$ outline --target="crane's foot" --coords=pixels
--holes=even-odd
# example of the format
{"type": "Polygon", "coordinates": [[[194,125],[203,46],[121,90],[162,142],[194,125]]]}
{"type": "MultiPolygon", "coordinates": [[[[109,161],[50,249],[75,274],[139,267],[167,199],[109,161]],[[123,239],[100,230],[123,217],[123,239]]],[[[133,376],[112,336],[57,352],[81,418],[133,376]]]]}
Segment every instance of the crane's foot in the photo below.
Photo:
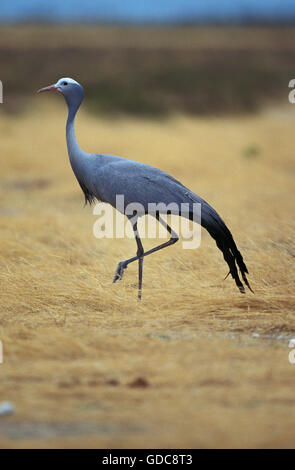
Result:
{"type": "Polygon", "coordinates": [[[124,269],[127,269],[127,263],[126,265],[124,261],[123,262],[119,262],[114,275],[113,282],[114,283],[118,280],[120,281],[122,278],[124,273],[124,269]]]}

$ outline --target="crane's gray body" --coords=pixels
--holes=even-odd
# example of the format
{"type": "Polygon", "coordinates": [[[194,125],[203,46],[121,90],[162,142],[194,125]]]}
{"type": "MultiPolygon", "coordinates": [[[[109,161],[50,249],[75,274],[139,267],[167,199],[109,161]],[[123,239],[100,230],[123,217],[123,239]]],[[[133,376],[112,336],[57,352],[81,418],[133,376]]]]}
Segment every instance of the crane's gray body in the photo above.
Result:
{"type": "Polygon", "coordinates": [[[68,151],[71,165],[77,179],[84,192],[87,202],[87,194],[89,194],[89,199],[94,198],[100,201],[107,202],[116,208],[116,195],[120,194],[124,195],[124,211],[128,204],[136,202],[141,204],[147,212],[149,203],[157,203],[161,202],[168,205],[172,201],[177,204],[188,202],[192,205],[194,203],[206,203],[202,199],[195,194],[170,175],[152,166],[143,163],[112,155],[94,154],[88,154],[81,150],[77,143],[74,128],[74,113],[70,113],[68,119],[66,131],[68,151]]]}
{"type": "MultiPolygon", "coordinates": [[[[172,203],[178,207],[177,211],[179,215],[183,202],[190,207],[186,216],[191,219],[194,209],[194,203],[201,203],[201,224],[215,240],[218,247],[222,252],[231,274],[241,292],[245,291],[237,270],[237,265],[247,287],[251,289],[246,276],[248,270],[228,228],[215,210],[205,201],[168,174],[154,167],[135,161],[112,155],[90,154],[84,152],[79,146],[76,139],[74,127],[75,116],[84,96],[83,87],[75,81],[69,78],[62,78],[54,85],[44,88],[39,91],[47,91],[51,89],[56,89],[64,95],[69,110],[66,128],[66,135],[69,158],[74,173],[85,195],[85,202],[91,203],[96,199],[110,204],[116,208],[116,195],[124,195],[124,206],[120,209],[124,213],[127,206],[132,203],[139,203],[143,208],[142,212],[137,215],[142,216],[148,211],[149,205],[163,203],[167,206],[172,203]]],[[[144,253],[139,237],[136,226],[135,235],[139,250],[137,256],[119,264],[125,269],[129,263],[137,259],[141,262],[141,272],[143,255],[144,256],[172,243],[166,243],[144,253]]],[[[170,233],[171,229],[167,226],[170,233]]]]}
{"type": "Polygon", "coordinates": [[[76,167],[75,163],[72,163],[72,168],[79,182],[86,186],[90,193],[98,200],[109,203],[116,208],[116,195],[120,194],[124,195],[125,209],[128,204],[133,203],[140,203],[145,209],[145,214],[148,209],[148,204],[162,202],[167,205],[173,201],[180,207],[181,203],[190,203],[193,211],[193,203],[206,203],[200,198],[170,175],[152,166],[120,157],[111,155],[102,155],[90,154],[84,156],[84,165],[76,167]]]}
{"type": "MultiPolygon", "coordinates": [[[[74,119],[70,118],[67,124],[67,143],[70,162],[74,173],[84,193],[86,202],[91,203],[94,198],[99,201],[105,202],[124,213],[128,205],[132,203],[139,203],[144,209],[144,213],[138,213],[138,217],[147,214],[149,204],[157,204],[162,203],[167,206],[173,202],[179,208],[174,212],[177,216],[181,211],[181,204],[185,203],[190,206],[186,215],[182,210],[183,215],[189,218],[189,214],[193,212],[195,203],[200,203],[202,207],[202,217],[206,219],[208,223],[212,217],[212,223],[220,217],[217,213],[209,204],[170,175],[155,167],[139,162],[113,155],[95,154],[89,154],[81,150],[77,143],[74,130],[74,119]],[[124,204],[122,208],[116,205],[116,195],[124,195],[124,204]]],[[[162,213],[161,206],[159,206],[159,213],[162,213]]]]}

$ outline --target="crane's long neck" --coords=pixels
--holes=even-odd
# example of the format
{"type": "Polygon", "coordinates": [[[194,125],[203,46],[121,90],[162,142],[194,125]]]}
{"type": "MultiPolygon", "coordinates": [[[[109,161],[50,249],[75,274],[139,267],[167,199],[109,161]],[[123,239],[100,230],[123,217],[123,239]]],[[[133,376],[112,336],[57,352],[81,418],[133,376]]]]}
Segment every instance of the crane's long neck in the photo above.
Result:
{"type": "Polygon", "coordinates": [[[66,136],[68,152],[71,166],[78,181],[85,194],[85,190],[83,188],[87,186],[86,183],[88,173],[87,158],[90,155],[86,153],[80,148],[76,139],[74,124],[76,114],[80,105],[81,101],[74,104],[68,104],[68,115],[66,127],[66,136]]]}
{"type": "Polygon", "coordinates": [[[66,136],[68,152],[70,160],[72,164],[78,159],[80,158],[83,153],[82,149],[80,148],[76,139],[74,124],[76,114],[79,107],[80,106],[69,106],[67,122],[66,127],[66,136]]]}

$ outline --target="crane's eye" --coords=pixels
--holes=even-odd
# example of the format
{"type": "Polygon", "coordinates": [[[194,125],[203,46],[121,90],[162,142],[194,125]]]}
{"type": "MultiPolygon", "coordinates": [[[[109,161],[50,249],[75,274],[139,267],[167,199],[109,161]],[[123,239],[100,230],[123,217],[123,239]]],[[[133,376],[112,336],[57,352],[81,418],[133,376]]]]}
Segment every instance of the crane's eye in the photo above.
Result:
{"type": "Polygon", "coordinates": [[[68,85],[68,82],[64,81],[63,84],[64,86],[68,85]]]}

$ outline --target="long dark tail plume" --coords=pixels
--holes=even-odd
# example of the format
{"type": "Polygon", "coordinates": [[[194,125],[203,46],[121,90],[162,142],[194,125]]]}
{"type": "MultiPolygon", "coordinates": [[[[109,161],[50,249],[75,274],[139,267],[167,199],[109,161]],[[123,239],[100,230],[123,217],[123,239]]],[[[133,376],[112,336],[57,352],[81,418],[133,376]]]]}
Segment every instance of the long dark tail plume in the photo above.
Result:
{"type": "Polygon", "coordinates": [[[231,233],[223,221],[213,208],[203,201],[201,216],[203,226],[215,240],[218,248],[222,251],[224,259],[228,265],[230,273],[241,293],[245,293],[245,288],[239,276],[239,270],[245,285],[249,288],[250,291],[254,293],[247,279],[246,274],[248,274],[248,270],[245,264],[242,256],[235,243],[231,233]]]}

